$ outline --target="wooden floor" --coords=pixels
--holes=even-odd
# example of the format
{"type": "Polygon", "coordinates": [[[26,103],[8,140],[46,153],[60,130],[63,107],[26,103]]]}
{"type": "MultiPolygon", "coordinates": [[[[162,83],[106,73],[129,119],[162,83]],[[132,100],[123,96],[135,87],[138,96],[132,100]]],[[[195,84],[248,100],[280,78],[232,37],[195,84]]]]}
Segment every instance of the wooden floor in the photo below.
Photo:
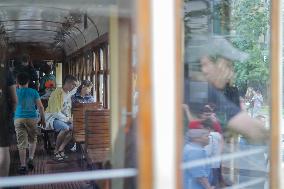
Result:
{"type": "MultiPolygon", "coordinates": [[[[48,154],[44,149],[41,140],[39,140],[39,141],[36,152],[34,161],[35,167],[33,171],[28,173],[28,175],[44,174],[53,173],[69,172],[78,171],[84,171],[84,169],[79,166],[79,157],[80,157],[78,152],[74,152],[68,153],[69,159],[68,161],[64,162],[57,162],[52,159],[52,155],[48,154]]],[[[82,181],[84,182],[73,182],[58,184],[39,185],[35,186],[31,186],[19,187],[22,189],[87,189],[92,188],[92,184],[88,184],[91,182],[82,181]]],[[[19,162],[19,157],[16,145],[14,145],[16,144],[12,145],[10,149],[11,153],[11,157],[10,176],[14,176],[18,175],[17,171],[20,163],[19,162]]]]}

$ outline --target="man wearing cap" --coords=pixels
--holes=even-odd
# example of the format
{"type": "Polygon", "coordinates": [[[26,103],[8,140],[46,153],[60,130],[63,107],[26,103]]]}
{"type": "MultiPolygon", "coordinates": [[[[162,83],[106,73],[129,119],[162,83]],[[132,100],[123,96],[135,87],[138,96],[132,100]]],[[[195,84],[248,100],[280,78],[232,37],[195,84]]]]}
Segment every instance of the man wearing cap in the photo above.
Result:
{"type": "Polygon", "coordinates": [[[200,62],[202,72],[206,79],[208,83],[208,93],[210,93],[208,97],[208,102],[210,103],[219,104],[216,108],[226,113],[228,124],[227,122],[228,127],[245,136],[256,142],[263,142],[263,139],[267,139],[267,132],[260,122],[256,119],[252,119],[246,112],[241,111],[240,107],[230,100],[225,96],[223,90],[227,84],[232,78],[234,74],[232,67],[232,61],[245,61],[249,56],[245,53],[240,51],[232,46],[227,40],[220,36],[209,36],[205,45],[200,46],[192,48],[192,47],[187,48],[188,52],[190,55],[187,59],[192,62],[200,62]],[[194,56],[190,51],[195,52],[194,56]]]}
{"type": "MultiPolygon", "coordinates": [[[[185,145],[183,151],[183,161],[186,163],[190,163],[191,161],[200,160],[204,160],[208,157],[204,147],[209,144],[209,131],[205,129],[189,129],[187,133],[186,134],[185,145]]],[[[184,189],[214,189],[215,187],[211,185],[211,168],[209,164],[202,164],[204,165],[187,168],[185,166],[184,177],[184,189]]]]}

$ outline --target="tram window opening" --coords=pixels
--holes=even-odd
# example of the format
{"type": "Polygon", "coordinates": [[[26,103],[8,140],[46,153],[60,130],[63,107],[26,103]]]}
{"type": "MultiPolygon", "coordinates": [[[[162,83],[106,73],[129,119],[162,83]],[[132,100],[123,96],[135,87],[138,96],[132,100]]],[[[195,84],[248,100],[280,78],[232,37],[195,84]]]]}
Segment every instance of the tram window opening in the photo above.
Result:
{"type": "Polygon", "coordinates": [[[98,69],[103,70],[104,70],[104,53],[102,49],[100,47],[99,51],[100,55],[100,62],[99,66],[100,68],[98,69]]]}
{"type": "Polygon", "coordinates": [[[104,102],[104,94],[105,96],[104,91],[104,75],[100,74],[99,77],[100,78],[99,81],[99,87],[100,97],[99,102],[103,104],[104,102]]]}
{"type": "Polygon", "coordinates": [[[93,62],[92,63],[93,67],[93,71],[96,71],[96,54],[97,53],[93,52],[93,62]]]}

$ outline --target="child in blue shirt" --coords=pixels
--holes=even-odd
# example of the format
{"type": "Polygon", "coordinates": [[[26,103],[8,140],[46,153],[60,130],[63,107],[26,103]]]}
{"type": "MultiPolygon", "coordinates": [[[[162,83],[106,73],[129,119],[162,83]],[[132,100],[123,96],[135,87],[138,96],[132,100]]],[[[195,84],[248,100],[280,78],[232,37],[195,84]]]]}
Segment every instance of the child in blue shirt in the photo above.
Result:
{"type": "MultiPolygon", "coordinates": [[[[208,157],[204,147],[209,144],[209,131],[205,129],[189,129],[186,134],[185,145],[183,151],[183,160],[185,163],[189,163],[193,161],[200,160],[206,160],[208,157]]],[[[184,189],[214,189],[216,188],[210,184],[212,184],[211,175],[211,166],[205,163],[204,165],[187,168],[184,171],[184,189]]]]}
{"type": "MultiPolygon", "coordinates": [[[[23,72],[17,75],[17,83],[19,87],[16,92],[18,100],[18,103],[16,109],[14,118],[14,122],[19,152],[21,167],[20,165],[19,172],[21,174],[26,174],[28,170],[27,167],[32,170],[34,166],[33,165],[33,160],[36,147],[37,138],[37,134],[36,130],[38,121],[37,117],[38,118],[36,110],[36,105],[40,113],[41,118],[44,118],[44,108],[41,102],[40,97],[38,93],[35,89],[28,88],[29,79],[29,75],[23,72]],[[26,151],[27,147],[29,150],[29,159],[26,163],[26,151]]],[[[45,119],[42,119],[41,123],[45,128],[45,119]]]]}

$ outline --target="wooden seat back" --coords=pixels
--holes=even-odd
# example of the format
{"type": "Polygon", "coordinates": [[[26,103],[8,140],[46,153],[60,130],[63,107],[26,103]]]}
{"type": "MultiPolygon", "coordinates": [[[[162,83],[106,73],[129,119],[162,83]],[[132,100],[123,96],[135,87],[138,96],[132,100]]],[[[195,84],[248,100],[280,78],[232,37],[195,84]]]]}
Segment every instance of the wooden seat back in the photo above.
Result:
{"type": "Polygon", "coordinates": [[[96,163],[105,162],[109,160],[110,149],[111,145],[111,140],[110,119],[110,110],[106,109],[100,109],[102,110],[98,110],[86,111],[86,131],[85,140],[87,156],[87,160],[92,162],[90,163],[96,163]]]}
{"type": "Polygon", "coordinates": [[[96,103],[87,103],[81,104],[83,103],[79,103],[77,104],[73,104],[72,110],[73,120],[73,137],[75,141],[76,142],[80,143],[85,142],[85,112],[88,110],[93,110],[98,109],[98,104],[96,103]]]}

